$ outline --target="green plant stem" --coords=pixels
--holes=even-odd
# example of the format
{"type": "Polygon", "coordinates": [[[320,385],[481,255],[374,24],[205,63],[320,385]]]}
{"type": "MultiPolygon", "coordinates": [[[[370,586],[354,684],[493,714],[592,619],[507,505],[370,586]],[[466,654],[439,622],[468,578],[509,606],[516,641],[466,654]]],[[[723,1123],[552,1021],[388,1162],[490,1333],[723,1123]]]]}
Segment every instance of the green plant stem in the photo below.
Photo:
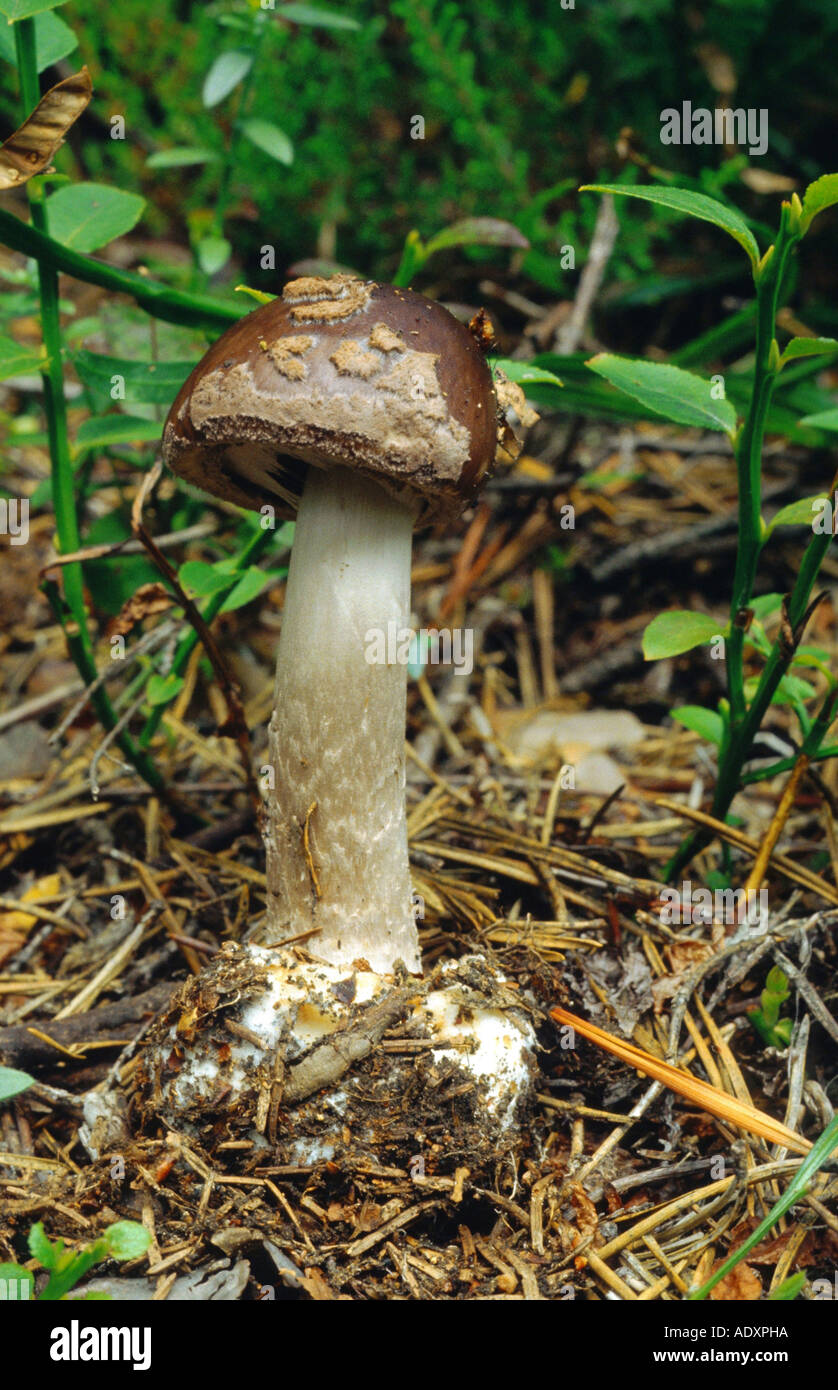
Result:
{"type": "MultiPolygon", "coordinates": [[[[269,528],[255,533],[237,558],[236,569],[230,574],[230,584],[212,595],[201,612],[207,624],[211,623],[219,613],[226,599],[247,566],[265,550],[273,535],[269,528]]],[[[198,633],[191,628],[181,639],[176,649],[169,672],[170,676],[181,677],[185,673],[190,657],[199,641],[198,633]]],[[[147,748],[158,729],[167,707],[163,704],[153,708],[139,737],[140,747],[147,748]]]]}
{"type": "MultiPolygon", "coordinates": [[[[794,648],[787,647],[779,635],[773,645],[745,718],[723,752],[711,813],[717,820],[723,820],[740,785],[742,768],[748,757],[754,740],[781,681],[788,670],[794,655],[794,648]]],[[[819,570],[832,539],[831,534],[813,536],[806,549],[798,576],[788,602],[788,621],[794,633],[804,617],[819,570]]],[[[665,869],[666,880],[674,878],[713,837],[713,832],[701,828],[686,839],[665,869]]],[[[789,761],[791,767],[796,762],[796,758],[789,761]]],[[[809,753],[811,760],[818,755],[809,753]]],[[[824,727],[821,737],[828,731],[824,727]]]]}
{"type": "Polygon", "coordinates": [[[757,279],[757,326],[754,380],[749,408],[737,441],[736,458],[738,485],[738,544],[731,603],[731,623],[727,646],[727,666],[731,737],[732,741],[746,716],[744,685],[744,660],[745,614],[750,603],[762,540],[761,514],[762,451],[766,420],[777,373],[772,354],[778,298],[786,261],[793,242],[784,212],[778,239],[770,259],[757,279]]]}
{"type": "MultiPolygon", "coordinates": [[[[59,554],[78,552],[81,546],[75,498],[75,482],[68,433],[64,386],[57,269],[46,261],[38,261],[38,271],[42,332],[46,358],[41,369],[51,468],[52,493],[59,554]]],[[[83,679],[89,684],[96,680],[97,672],[84,599],[83,574],[80,562],[64,566],[63,578],[64,598],[71,621],[62,621],[70,652],[83,679]]],[[[15,24],[15,41],[23,120],[34,108],[40,99],[34,21],[30,17],[15,24]]],[[[162,789],[162,779],[147,756],[139,752],[126,731],[117,737],[118,746],[152,788],[162,789]]],[[[92,693],[91,703],[103,727],[111,731],[117,722],[108,694],[101,687],[92,693]]],[[[28,189],[33,228],[46,237],[47,217],[42,188],[36,187],[28,189]]]]}
{"type": "MultiPolygon", "coordinates": [[[[741,782],[742,770],[766,712],[795,652],[786,648],[780,636],[775,640],[750,707],[745,698],[744,647],[748,609],[752,598],[757,566],[764,539],[761,518],[762,451],[766,422],[777,374],[774,333],[779,296],[788,259],[798,236],[789,226],[788,207],[784,205],[776,245],[757,277],[757,334],[754,379],[748,411],[735,445],[738,485],[738,545],[730,611],[731,615],[726,657],[730,717],[720,751],[719,774],[710,814],[723,821],[741,782]]],[[[832,536],[815,536],[808,546],[789,601],[788,616],[793,631],[804,615],[817,574],[832,536]]],[[[712,838],[712,832],[702,827],[687,836],[665,869],[665,878],[671,882],[712,838]]]]}
{"type": "MultiPolygon", "coordinates": [[[[760,769],[741,778],[742,785],[749,785],[766,780],[790,771],[794,768],[798,760],[797,755],[781,760],[767,768],[760,769]]],[[[810,755],[810,762],[824,761],[838,756],[838,745],[824,745],[810,755]]]]}
{"type": "MultiPolygon", "coordinates": [[[[64,246],[33,225],[28,224],[0,208],[0,243],[21,254],[35,258],[39,264],[108,290],[131,296],[141,308],[158,319],[176,324],[220,331],[241,318],[247,306],[222,301],[209,296],[184,293],[145,276],[122,270],[64,246]]],[[[16,30],[26,24],[25,20],[15,25],[16,30]]]]}

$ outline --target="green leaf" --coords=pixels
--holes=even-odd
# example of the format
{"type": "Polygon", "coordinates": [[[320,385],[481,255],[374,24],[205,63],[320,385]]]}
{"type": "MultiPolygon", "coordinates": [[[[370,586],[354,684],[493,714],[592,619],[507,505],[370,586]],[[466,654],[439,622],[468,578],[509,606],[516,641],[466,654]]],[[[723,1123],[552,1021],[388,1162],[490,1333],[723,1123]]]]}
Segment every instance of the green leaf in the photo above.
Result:
{"type": "Polygon", "coordinates": [[[124,359],[80,349],[72,355],[73,366],[84,384],[102,396],[112,398],[111,391],[124,383],[124,402],[132,404],[170,404],[196,363],[189,361],[160,362],[156,363],[124,359]]]}
{"type": "Polygon", "coordinates": [[[277,161],[286,165],[292,165],[294,157],[293,145],[287,135],[277,126],[271,122],[256,117],[244,122],[241,128],[243,133],[252,144],[277,161]]]}
{"type": "Polygon", "coordinates": [[[588,361],[588,367],[616,387],[655,412],[678,424],[722,431],[731,434],[736,426],[736,413],[733,405],[725,399],[715,400],[711,393],[711,383],[694,374],[670,365],[620,357],[609,353],[600,353],[588,361]]]}
{"type": "Polygon", "coordinates": [[[161,676],[153,673],[148,680],[145,693],[148,703],[152,706],[162,705],[167,703],[178,695],[186,683],[184,679],[173,675],[161,676]]]}
{"type": "Polygon", "coordinates": [[[203,238],[196,244],[195,249],[200,267],[206,275],[211,276],[221,269],[227,262],[232,252],[232,245],[226,238],[217,236],[208,236],[203,238]]]}
{"type": "Polygon", "coordinates": [[[46,359],[41,357],[39,353],[30,348],[24,347],[11,338],[0,335],[0,380],[4,380],[14,376],[25,374],[40,370],[46,364],[46,359]]]}
{"type": "Polygon", "coordinates": [[[579,191],[591,191],[638,198],[664,207],[670,210],[706,221],[725,231],[737,241],[747,253],[754,269],[761,258],[756,240],[741,215],[734,209],[702,194],[686,190],[648,185],[629,186],[623,185],[585,185],[579,191]]]}
{"type": "MultiPolygon", "coordinates": [[[[799,677],[786,673],[779,682],[771,703],[782,706],[808,701],[813,698],[816,692],[813,686],[808,682],[799,677]]],[[[745,681],[745,690],[746,696],[749,701],[754,697],[758,684],[758,677],[752,677],[745,681]]]]}
{"type": "Polygon", "coordinates": [[[162,169],[179,168],[192,165],[204,164],[217,161],[218,155],[210,149],[198,147],[174,147],[158,151],[147,159],[146,164],[149,169],[158,170],[162,169]]]}
{"type": "Polygon", "coordinates": [[[75,447],[76,453],[85,449],[98,448],[127,443],[156,442],[160,439],[162,427],[157,421],[120,414],[114,414],[106,416],[89,418],[80,425],[76,434],[75,447]]]}
{"type": "Polygon", "coordinates": [[[775,965],[769,971],[766,977],[765,986],[766,991],[775,996],[782,1001],[788,997],[790,992],[788,979],[780,967],[775,965]]]}
{"type": "MultiPolygon", "coordinates": [[[[35,32],[37,69],[39,73],[74,51],[78,45],[76,37],[65,21],[55,14],[48,11],[37,15],[34,20],[35,32]]],[[[13,27],[8,24],[0,24],[0,57],[11,63],[16,65],[16,55],[13,27]]]]}
{"type": "Polygon", "coordinates": [[[803,210],[800,223],[802,235],[807,231],[814,217],[822,211],[838,202],[838,174],[829,174],[821,177],[808,186],[804,194],[803,203],[803,210]]]}
{"type": "Polygon", "coordinates": [[[44,1269],[51,1270],[55,1268],[60,1257],[63,1246],[61,1242],[53,1243],[47,1238],[42,1221],[31,1227],[28,1238],[28,1245],[31,1255],[41,1264],[44,1269]]]}
{"type": "Polygon", "coordinates": [[[179,567],[178,578],[183,588],[189,593],[190,597],[207,597],[230,585],[230,575],[219,571],[217,567],[202,561],[187,561],[179,567]]]}
{"type": "Polygon", "coordinates": [[[512,381],[524,387],[528,385],[536,386],[540,384],[561,388],[563,384],[559,377],[549,370],[536,366],[529,362],[511,359],[499,359],[494,364],[495,370],[501,370],[512,381]]]}
{"type": "Polygon", "coordinates": [[[805,416],[800,421],[800,425],[831,431],[838,431],[838,408],[832,408],[805,416]]]}
{"type": "Polygon", "coordinates": [[[34,1295],[34,1275],[24,1267],[12,1262],[0,1263],[0,1301],[31,1301],[34,1295]]]}
{"type": "Polygon", "coordinates": [[[774,1026],[773,1031],[775,1042],[775,1046],[788,1047],[790,1043],[793,1029],[793,1020],[787,1017],[778,1020],[774,1026]]]}
{"type": "Polygon", "coordinates": [[[249,71],[253,61],[253,53],[239,49],[233,49],[219,55],[212,64],[205,78],[202,90],[202,100],[206,108],[214,107],[227,97],[238,85],[249,71]]]}
{"type": "Polygon", "coordinates": [[[681,610],[672,610],[657,615],[646,627],[643,637],[643,652],[646,660],[655,660],[678,655],[704,644],[721,635],[721,630],[717,621],[703,613],[681,610]]]}
{"type": "Polygon", "coordinates": [[[756,618],[761,622],[781,608],[784,596],[780,593],[770,593],[752,599],[750,605],[756,618]]]}
{"type": "Polygon", "coordinates": [[[277,296],[242,284],[234,287],[234,292],[248,295],[261,305],[272,302],[277,298],[277,296]]]}
{"type": "Polygon", "coordinates": [[[766,539],[778,526],[797,525],[804,525],[811,528],[816,515],[817,508],[830,500],[827,494],[821,494],[810,497],[802,498],[785,506],[778,511],[767,528],[766,539]]]}
{"type": "Polygon", "coordinates": [[[685,706],[671,710],[672,717],[688,729],[717,746],[721,745],[724,732],[724,721],[719,713],[697,706],[685,706]]]}
{"type": "Polygon", "coordinates": [[[148,1230],[140,1223],[128,1220],[123,1220],[108,1226],[103,1234],[108,1243],[111,1255],[116,1259],[123,1260],[138,1258],[148,1250],[151,1242],[151,1236],[148,1230]]]}
{"type": "Polygon", "coordinates": [[[145,206],[145,200],[137,195],[104,185],[90,182],[73,184],[61,188],[46,200],[50,235],[64,245],[78,252],[89,253],[130,231],[140,219],[145,206]]]}
{"type": "Polygon", "coordinates": [[[223,603],[221,613],[230,612],[242,607],[257,597],[274,579],[279,577],[279,572],[273,574],[262,570],[257,567],[250,567],[243,574],[223,603]]]}
{"type": "Polygon", "coordinates": [[[788,362],[796,359],[814,356],[832,354],[838,350],[838,339],[823,337],[815,337],[811,338],[795,337],[788,342],[781,355],[779,365],[781,369],[788,362]]]}
{"type": "Polygon", "coordinates": [[[34,1078],[24,1071],[0,1066],[0,1103],[10,1099],[25,1090],[34,1083],[34,1078]]]}
{"type": "Polygon", "coordinates": [[[491,217],[473,217],[460,220],[432,236],[424,248],[426,257],[440,250],[465,245],[478,245],[501,246],[528,249],[531,242],[510,222],[491,217]]]}
{"type": "Polygon", "coordinates": [[[802,1291],[805,1286],[807,1277],[805,1271],[800,1271],[784,1280],[768,1294],[768,1301],[790,1301],[796,1298],[802,1291]]]}
{"type": "Polygon", "coordinates": [[[281,7],[277,12],[279,18],[287,20],[304,25],[349,30],[358,30],[361,26],[358,21],[326,9],[302,3],[291,3],[281,7]]]}
{"type": "Polygon", "coordinates": [[[67,1],[65,0],[0,0],[0,13],[6,16],[10,23],[56,8],[67,1]]]}

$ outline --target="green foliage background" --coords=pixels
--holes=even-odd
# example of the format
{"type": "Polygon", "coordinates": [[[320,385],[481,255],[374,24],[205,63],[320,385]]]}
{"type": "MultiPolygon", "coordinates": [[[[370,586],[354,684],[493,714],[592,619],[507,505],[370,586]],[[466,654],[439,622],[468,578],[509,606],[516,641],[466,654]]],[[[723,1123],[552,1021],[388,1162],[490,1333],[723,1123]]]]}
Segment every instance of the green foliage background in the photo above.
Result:
{"type": "MultiPolygon", "coordinates": [[[[230,222],[240,259],[258,267],[258,248],[266,239],[276,244],[278,270],[319,250],[367,274],[392,274],[406,233],[416,225],[425,235],[462,216],[491,214],[514,221],[534,243],[523,270],[537,283],[556,290],[568,282],[555,257],[562,244],[584,244],[597,208],[571,194],[571,183],[619,172],[614,142],[626,126],[654,162],[661,162],[660,111],[685,99],[713,107],[716,96],[706,72],[707,56],[720,49],[733,63],[738,82],[734,105],[763,107],[770,91],[768,168],[808,179],[828,165],[838,103],[838,66],[825,60],[838,41],[838,8],[832,0],[696,0],[578,0],[571,11],[555,0],[343,0],[339,12],[360,21],[357,32],[273,24],[255,85],[252,114],[276,122],[293,140],[297,157],[288,169],[244,143],[233,185],[230,222]],[[411,116],[425,116],[426,139],[410,139],[411,116]]],[[[183,0],[73,0],[59,12],[74,29],[95,84],[94,106],[71,140],[85,177],[136,189],[150,197],[145,226],[152,235],[182,238],[185,213],[210,215],[216,186],[214,168],[147,170],[148,154],[173,145],[226,146],[237,96],[208,111],[201,101],[202,81],[214,58],[242,38],[229,21],[248,16],[247,0],[204,5],[183,0]],[[124,113],[127,139],[111,140],[104,118],[124,113]]],[[[631,277],[651,267],[651,247],[640,227],[650,220],[631,211],[638,233],[621,241],[614,269],[631,277]]],[[[667,166],[693,176],[724,165],[723,150],[685,147],[665,150],[667,166]]],[[[2,104],[7,124],[14,120],[15,99],[9,83],[2,104]]]]}

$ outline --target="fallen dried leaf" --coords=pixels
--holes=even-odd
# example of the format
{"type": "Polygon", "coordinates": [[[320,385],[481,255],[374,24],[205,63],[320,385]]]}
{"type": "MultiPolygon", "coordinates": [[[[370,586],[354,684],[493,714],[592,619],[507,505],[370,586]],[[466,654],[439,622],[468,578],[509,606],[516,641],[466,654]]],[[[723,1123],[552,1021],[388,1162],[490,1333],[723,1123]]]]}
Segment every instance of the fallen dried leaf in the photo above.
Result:
{"type": "Polygon", "coordinates": [[[136,624],[148,617],[164,611],[171,607],[174,601],[172,596],[160,582],[152,582],[141,586],[123,606],[119,613],[108,625],[107,636],[111,637],[128,634],[136,624]]]}
{"type": "Polygon", "coordinates": [[[84,66],[81,71],[56,84],[46,93],[30,115],[0,146],[0,189],[20,186],[47,167],[67,132],[89,103],[92,95],[92,85],[88,69],[84,66]]]}
{"type": "MultiPolygon", "coordinates": [[[[756,1271],[746,1262],[741,1262],[723,1278],[712,1290],[709,1296],[712,1301],[757,1301],[761,1296],[763,1289],[762,1282],[756,1271]]],[[[719,1261],[715,1267],[719,1268],[719,1261]]]]}

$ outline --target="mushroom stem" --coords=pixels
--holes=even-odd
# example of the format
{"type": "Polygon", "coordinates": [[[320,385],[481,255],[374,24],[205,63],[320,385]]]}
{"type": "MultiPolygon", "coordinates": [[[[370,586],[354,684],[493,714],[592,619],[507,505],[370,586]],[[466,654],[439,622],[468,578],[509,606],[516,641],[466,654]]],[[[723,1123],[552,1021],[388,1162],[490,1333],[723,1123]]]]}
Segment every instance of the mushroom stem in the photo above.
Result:
{"type": "Polygon", "coordinates": [[[265,831],[268,887],[266,940],[272,945],[312,929],[318,933],[307,944],[314,955],[340,965],[363,957],[375,971],[388,972],[400,958],[412,973],[421,970],[418,935],[411,897],[405,806],[406,653],[387,649],[388,635],[409,630],[411,540],[414,512],[377,484],[347,469],[310,466],[299,508],[279,644],[273,717],[270,726],[270,759],[274,785],[268,789],[265,831]]]}

